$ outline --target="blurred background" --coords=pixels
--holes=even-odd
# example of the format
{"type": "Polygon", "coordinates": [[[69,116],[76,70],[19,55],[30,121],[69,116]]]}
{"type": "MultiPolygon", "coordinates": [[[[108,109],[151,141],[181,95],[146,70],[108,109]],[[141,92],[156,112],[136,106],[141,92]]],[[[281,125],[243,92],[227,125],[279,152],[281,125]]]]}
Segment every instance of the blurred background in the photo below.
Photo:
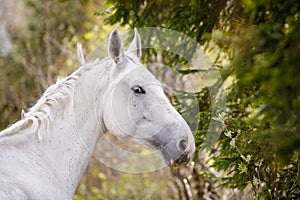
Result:
{"type": "MultiPolygon", "coordinates": [[[[160,27],[174,30],[187,35],[201,45],[210,61],[203,71],[193,70],[186,60],[177,55],[157,49],[143,49],[143,63],[160,79],[181,87],[175,96],[170,95],[172,102],[192,125],[197,148],[201,149],[211,121],[221,124],[223,131],[217,143],[204,155],[197,153],[193,161],[186,167],[174,170],[168,168],[149,173],[131,174],[112,169],[92,159],[73,199],[121,199],[289,199],[300,199],[300,166],[299,161],[300,139],[300,23],[300,2],[293,0],[263,0],[259,1],[249,0],[181,0],[177,1],[145,0],[55,0],[51,1],[33,0],[0,0],[0,128],[3,129],[20,118],[22,110],[28,110],[37,100],[45,90],[59,78],[65,77],[78,68],[76,43],[81,42],[88,60],[106,55],[107,38],[111,30],[117,25],[123,30],[147,27],[160,27]],[[214,114],[208,86],[196,78],[210,70],[218,70],[222,77],[222,83],[216,81],[213,85],[222,84],[226,94],[226,111],[214,114]],[[188,79],[198,82],[191,91],[187,84],[188,79]],[[161,69],[166,66],[177,75],[176,77],[161,69]],[[185,115],[196,108],[197,112],[192,115],[185,115]],[[190,103],[178,106],[182,101],[190,103]]],[[[193,52],[192,46],[188,51],[193,52]]]]}

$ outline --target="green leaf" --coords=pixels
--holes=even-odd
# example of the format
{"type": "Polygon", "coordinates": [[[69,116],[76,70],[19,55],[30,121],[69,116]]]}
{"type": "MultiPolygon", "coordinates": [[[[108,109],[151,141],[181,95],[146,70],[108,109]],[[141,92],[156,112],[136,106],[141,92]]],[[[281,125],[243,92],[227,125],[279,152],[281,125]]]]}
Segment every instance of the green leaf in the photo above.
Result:
{"type": "Polygon", "coordinates": [[[93,15],[100,16],[101,16],[105,15],[110,14],[115,10],[116,6],[112,6],[102,11],[98,11],[93,13],[93,15]]]}
{"type": "Polygon", "coordinates": [[[247,173],[248,169],[246,165],[245,164],[241,162],[241,163],[238,164],[238,169],[240,172],[239,171],[240,174],[247,173]]]}

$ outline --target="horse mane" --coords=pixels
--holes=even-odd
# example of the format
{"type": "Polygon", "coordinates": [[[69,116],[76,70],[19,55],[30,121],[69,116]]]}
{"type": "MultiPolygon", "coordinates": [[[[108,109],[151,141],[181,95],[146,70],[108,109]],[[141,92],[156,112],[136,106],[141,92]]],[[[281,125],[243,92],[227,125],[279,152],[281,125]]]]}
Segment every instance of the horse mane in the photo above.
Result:
{"type": "MultiPolygon", "coordinates": [[[[85,61],[82,51],[81,43],[77,45],[78,56],[78,60],[81,65],[79,69],[67,77],[61,80],[59,80],[48,88],[34,106],[29,109],[26,114],[23,110],[21,115],[21,119],[4,130],[0,132],[0,138],[14,134],[23,133],[29,133],[27,134],[36,133],[39,140],[42,140],[44,137],[49,135],[52,129],[51,121],[58,116],[64,117],[65,109],[71,109],[73,105],[73,95],[75,84],[78,79],[84,72],[88,71],[97,65],[101,65],[105,68],[104,66],[110,66],[113,61],[109,56],[99,61],[98,57],[94,61],[88,62],[85,61]]],[[[129,55],[126,55],[126,59],[132,60],[129,55]]]]}
{"type": "Polygon", "coordinates": [[[24,133],[36,133],[40,141],[52,131],[51,121],[58,116],[64,117],[64,111],[71,109],[73,104],[73,93],[75,85],[76,80],[85,72],[91,70],[95,65],[103,63],[97,59],[91,62],[87,63],[81,61],[82,66],[76,71],[69,76],[61,80],[59,80],[48,88],[34,106],[29,109],[27,113],[22,112],[21,119],[6,129],[0,132],[0,138],[6,136],[23,132],[24,133]]]}

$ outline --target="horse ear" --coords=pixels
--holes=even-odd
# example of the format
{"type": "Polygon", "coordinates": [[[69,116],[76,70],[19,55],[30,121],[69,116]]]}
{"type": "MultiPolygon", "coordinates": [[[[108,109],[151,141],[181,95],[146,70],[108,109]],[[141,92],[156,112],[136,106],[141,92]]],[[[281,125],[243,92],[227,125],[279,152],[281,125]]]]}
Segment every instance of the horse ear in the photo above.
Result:
{"type": "Polygon", "coordinates": [[[141,41],[140,36],[136,28],[134,28],[134,37],[128,49],[129,54],[130,53],[132,53],[139,59],[140,59],[142,55],[141,45],[141,41]]]}
{"type": "Polygon", "coordinates": [[[114,61],[117,64],[122,62],[123,61],[124,53],[121,39],[119,34],[118,27],[116,27],[112,32],[110,35],[108,49],[109,53],[111,57],[114,61]]]}

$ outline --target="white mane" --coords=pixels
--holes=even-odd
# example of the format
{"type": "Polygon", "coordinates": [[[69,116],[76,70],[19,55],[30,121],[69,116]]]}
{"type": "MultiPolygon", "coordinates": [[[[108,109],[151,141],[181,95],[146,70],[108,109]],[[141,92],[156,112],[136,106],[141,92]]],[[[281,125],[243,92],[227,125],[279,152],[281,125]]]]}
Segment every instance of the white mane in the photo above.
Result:
{"type": "Polygon", "coordinates": [[[7,135],[16,134],[20,132],[31,133],[36,133],[40,141],[47,135],[51,132],[52,125],[49,123],[58,116],[65,117],[62,115],[72,108],[73,94],[75,83],[81,75],[84,72],[88,71],[96,65],[103,63],[97,59],[89,63],[80,62],[84,65],[69,76],[62,80],[59,80],[54,84],[49,87],[35,105],[29,109],[27,113],[22,112],[22,116],[21,120],[13,124],[8,128],[0,132],[0,137],[7,135]]]}

